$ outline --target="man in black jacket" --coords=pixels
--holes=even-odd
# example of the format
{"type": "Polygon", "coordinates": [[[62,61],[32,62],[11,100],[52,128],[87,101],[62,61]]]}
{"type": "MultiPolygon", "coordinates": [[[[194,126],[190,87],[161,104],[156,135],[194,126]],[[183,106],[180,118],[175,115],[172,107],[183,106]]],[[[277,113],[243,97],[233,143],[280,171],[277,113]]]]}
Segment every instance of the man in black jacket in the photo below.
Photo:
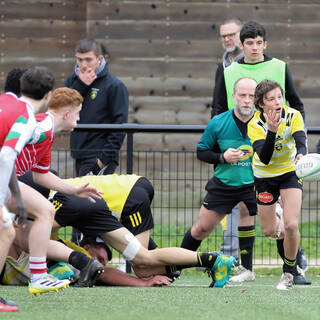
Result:
{"type": "MultiPolygon", "coordinates": [[[[97,41],[88,39],[81,39],[77,45],[75,51],[76,63],[74,73],[68,76],[65,86],[75,89],[84,97],[79,123],[105,124],[119,124],[128,122],[128,112],[129,96],[127,88],[122,82],[109,72],[106,61],[103,56],[101,46],[97,41]]],[[[83,176],[89,174],[113,174],[119,162],[119,151],[124,140],[125,134],[121,132],[83,131],[75,131],[71,133],[70,140],[71,155],[76,161],[76,172],[77,176],[83,176]]],[[[77,242],[81,239],[81,234],[74,228],[72,234],[72,241],[77,242]]]]}
{"type": "MultiPolygon", "coordinates": [[[[128,122],[128,112],[129,96],[127,88],[122,82],[109,72],[107,63],[102,54],[101,45],[94,40],[86,39],[82,39],[77,45],[75,52],[76,61],[75,72],[68,76],[64,86],[75,89],[83,96],[84,100],[80,114],[80,123],[103,124],[119,124],[128,122]]],[[[118,165],[119,161],[119,151],[123,142],[125,134],[120,132],[96,132],[76,131],[71,133],[70,141],[71,155],[76,161],[76,170],[77,176],[82,176],[89,173],[96,174],[112,174],[118,165]]]]}

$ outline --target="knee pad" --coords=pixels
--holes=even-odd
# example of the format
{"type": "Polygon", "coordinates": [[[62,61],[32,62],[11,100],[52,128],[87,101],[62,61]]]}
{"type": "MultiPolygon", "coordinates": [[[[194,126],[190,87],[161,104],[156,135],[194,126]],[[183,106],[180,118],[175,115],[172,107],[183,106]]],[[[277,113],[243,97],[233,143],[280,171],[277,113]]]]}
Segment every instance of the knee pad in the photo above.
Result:
{"type": "Polygon", "coordinates": [[[127,234],[126,233],[125,238],[128,243],[122,254],[125,260],[131,261],[134,259],[138,252],[141,246],[141,244],[135,236],[131,234],[127,234]]]}
{"type": "Polygon", "coordinates": [[[15,214],[12,213],[8,211],[8,210],[4,205],[2,208],[2,214],[4,222],[3,221],[2,228],[5,228],[11,225],[13,222],[15,218],[15,214]]]}

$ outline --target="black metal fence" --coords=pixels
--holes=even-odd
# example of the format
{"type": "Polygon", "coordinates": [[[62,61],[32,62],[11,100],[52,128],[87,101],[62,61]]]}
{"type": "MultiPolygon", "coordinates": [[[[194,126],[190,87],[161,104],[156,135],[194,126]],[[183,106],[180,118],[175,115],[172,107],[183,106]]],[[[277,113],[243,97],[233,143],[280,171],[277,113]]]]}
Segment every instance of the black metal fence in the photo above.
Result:
{"type": "MultiPolygon", "coordinates": [[[[195,150],[185,150],[181,151],[161,150],[156,145],[150,150],[139,150],[135,143],[135,133],[156,135],[162,133],[179,134],[184,133],[187,140],[192,134],[200,137],[205,127],[200,125],[148,125],[124,124],[122,125],[79,125],[76,130],[102,130],[125,131],[127,135],[126,143],[120,153],[120,165],[116,173],[134,173],[148,178],[153,184],[155,191],[155,195],[152,207],[155,223],[155,227],[151,234],[159,247],[172,246],[180,246],[184,234],[191,226],[197,217],[205,192],[204,188],[207,181],[213,174],[213,166],[202,162],[196,159],[195,150]]],[[[304,183],[303,203],[300,221],[301,245],[304,249],[311,266],[320,266],[320,245],[319,232],[320,228],[319,203],[319,182],[304,183]]],[[[263,236],[259,224],[258,218],[256,218],[256,237],[254,251],[254,265],[280,265],[280,259],[277,254],[276,242],[263,236]]],[[[52,152],[52,167],[59,172],[61,177],[69,177],[75,175],[74,163],[68,150],[57,149],[52,152]]],[[[223,234],[220,226],[207,238],[203,242],[200,249],[206,251],[219,250],[223,234]]],[[[320,134],[320,127],[308,127],[308,137],[320,134]]]]}

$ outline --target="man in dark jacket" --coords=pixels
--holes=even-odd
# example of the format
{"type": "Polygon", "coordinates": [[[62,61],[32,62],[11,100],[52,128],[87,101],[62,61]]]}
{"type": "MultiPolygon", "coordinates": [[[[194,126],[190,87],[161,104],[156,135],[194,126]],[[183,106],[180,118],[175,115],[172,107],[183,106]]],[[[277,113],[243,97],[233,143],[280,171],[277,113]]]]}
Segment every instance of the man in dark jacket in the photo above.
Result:
{"type": "MultiPolygon", "coordinates": [[[[109,72],[107,64],[102,54],[101,45],[94,40],[86,39],[82,39],[77,45],[75,52],[76,61],[75,72],[68,76],[65,86],[75,89],[83,96],[84,100],[80,114],[80,123],[100,124],[104,123],[109,124],[119,124],[128,122],[128,112],[129,96],[127,88],[122,82],[109,72]]],[[[82,176],[89,173],[96,174],[112,174],[118,165],[119,161],[119,151],[123,142],[125,134],[121,132],[75,131],[71,133],[70,141],[71,155],[76,161],[76,170],[77,176],[82,176]]]]}

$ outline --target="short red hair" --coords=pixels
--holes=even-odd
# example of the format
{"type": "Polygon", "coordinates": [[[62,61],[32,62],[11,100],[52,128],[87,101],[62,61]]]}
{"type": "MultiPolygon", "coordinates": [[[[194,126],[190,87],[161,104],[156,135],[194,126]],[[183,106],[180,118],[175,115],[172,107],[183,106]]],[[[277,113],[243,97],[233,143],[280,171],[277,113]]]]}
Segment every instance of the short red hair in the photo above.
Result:
{"type": "Polygon", "coordinates": [[[48,109],[57,110],[64,107],[78,107],[83,102],[83,98],[79,92],[73,89],[72,89],[65,87],[61,87],[63,88],[58,88],[53,91],[51,98],[48,105],[48,109]]]}

